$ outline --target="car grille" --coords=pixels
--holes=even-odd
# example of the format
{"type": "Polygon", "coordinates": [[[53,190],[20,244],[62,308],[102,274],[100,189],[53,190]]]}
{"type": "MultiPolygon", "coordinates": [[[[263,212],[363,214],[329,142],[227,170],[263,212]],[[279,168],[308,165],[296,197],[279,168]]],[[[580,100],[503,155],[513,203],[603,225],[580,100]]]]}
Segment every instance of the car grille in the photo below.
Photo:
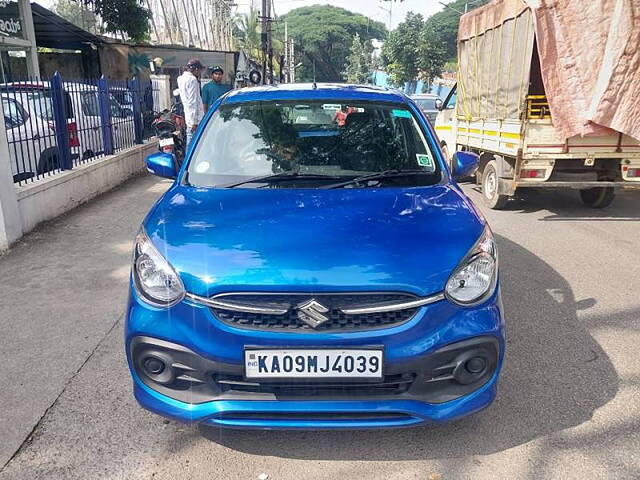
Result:
{"type": "Polygon", "coordinates": [[[418,297],[403,293],[391,294],[285,294],[245,294],[223,295],[214,298],[228,300],[236,304],[270,307],[276,305],[287,305],[288,311],[283,314],[248,313],[235,310],[210,307],[215,316],[223,322],[241,328],[265,330],[293,330],[313,332],[368,330],[393,326],[406,322],[414,316],[419,308],[411,308],[386,312],[382,312],[358,314],[345,314],[342,309],[367,306],[373,306],[413,301],[418,297]],[[325,315],[330,319],[325,323],[313,328],[298,318],[298,311],[293,307],[314,298],[329,310],[325,315]]]}
{"type": "Polygon", "coordinates": [[[279,396],[295,397],[304,396],[345,396],[356,397],[361,396],[394,395],[406,392],[411,386],[415,378],[415,373],[403,373],[405,374],[389,375],[385,376],[382,381],[374,383],[354,382],[333,382],[329,381],[319,382],[303,382],[299,381],[293,382],[253,382],[244,380],[241,375],[214,375],[213,379],[217,386],[224,392],[270,393],[279,396]]]}

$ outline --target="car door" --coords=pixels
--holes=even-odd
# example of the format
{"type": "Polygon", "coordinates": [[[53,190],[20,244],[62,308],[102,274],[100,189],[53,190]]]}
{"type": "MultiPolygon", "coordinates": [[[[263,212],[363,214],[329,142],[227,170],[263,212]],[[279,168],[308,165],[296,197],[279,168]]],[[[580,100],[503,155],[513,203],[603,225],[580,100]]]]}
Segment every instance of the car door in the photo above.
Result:
{"type": "Polygon", "coordinates": [[[110,106],[113,129],[114,148],[117,149],[126,148],[126,147],[134,144],[133,133],[133,117],[129,114],[128,109],[122,108],[114,95],[110,94],[110,106]]]}
{"type": "Polygon", "coordinates": [[[79,129],[81,156],[86,159],[94,155],[102,154],[104,150],[103,132],[98,99],[98,91],[94,87],[88,88],[80,91],[78,95],[72,95],[72,99],[76,104],[73,106],[79,129]]]}
{"type": "Polygon", "coordinates": [[[13,97],[5,96],[2,97],[2,105],[9,150],[10,162],[14,181],[21,180],[29,178],[35,174],[40,153],[35,142],[33,130],[28,121],[29,116],[20,102],[13,97]]]}

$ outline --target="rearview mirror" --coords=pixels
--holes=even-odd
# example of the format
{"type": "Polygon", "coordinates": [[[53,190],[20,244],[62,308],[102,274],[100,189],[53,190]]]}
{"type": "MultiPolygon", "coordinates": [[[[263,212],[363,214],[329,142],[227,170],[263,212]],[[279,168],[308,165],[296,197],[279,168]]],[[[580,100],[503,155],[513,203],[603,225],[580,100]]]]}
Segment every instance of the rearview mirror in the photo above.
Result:
{"type": "Polygon", "coordinates": [[[458,151],[453,156],[452,163],[453,177],[457,180],[471,176],[476,172],[479,164],[479,156],[475,153],[467,151],[458,151]]]}
{"type": "Polygon", "coordinates": [[[146,160],[147,171],[155,175],[166,178],[175,178],[177,175],[176,161],[174,155],[169,153],[157,152],[147,157],[146,160]]]}

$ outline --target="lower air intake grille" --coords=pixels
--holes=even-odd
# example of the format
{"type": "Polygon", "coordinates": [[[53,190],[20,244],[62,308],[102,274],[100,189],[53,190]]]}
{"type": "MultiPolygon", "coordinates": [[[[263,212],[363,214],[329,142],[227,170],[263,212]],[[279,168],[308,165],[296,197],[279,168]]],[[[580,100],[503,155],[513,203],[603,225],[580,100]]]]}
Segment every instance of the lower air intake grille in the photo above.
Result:
{"type": "Polygon", "coordinates": [[[223,392],[232,392],[268,393],[280,396],[292,397],[307,396],[347,396],[351,397],[401,394],[409,389],[415,378],[415,374],[411,373],[385,376],[381,382],[372,383],[354,382],[290,382],[286,383],[272,382],[257,382],[245,381],[242,376],[228,375],[214,375],[214,381],[223,392]]]}

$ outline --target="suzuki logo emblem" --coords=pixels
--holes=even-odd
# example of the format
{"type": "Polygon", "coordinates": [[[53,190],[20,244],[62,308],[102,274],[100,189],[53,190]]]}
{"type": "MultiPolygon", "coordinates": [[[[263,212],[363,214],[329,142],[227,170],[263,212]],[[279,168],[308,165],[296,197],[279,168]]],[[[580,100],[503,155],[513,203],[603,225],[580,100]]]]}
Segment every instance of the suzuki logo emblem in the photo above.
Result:
{"type": "Polygon", "coordinates": [[[312,299],[300,304],[296,307],[297,311],[297,315],[300,320],[313,328],[316,328],[330,320],[329,317],[323,314],[329,312],[329,309],[324,306],[314,299],[312,299]]]}

